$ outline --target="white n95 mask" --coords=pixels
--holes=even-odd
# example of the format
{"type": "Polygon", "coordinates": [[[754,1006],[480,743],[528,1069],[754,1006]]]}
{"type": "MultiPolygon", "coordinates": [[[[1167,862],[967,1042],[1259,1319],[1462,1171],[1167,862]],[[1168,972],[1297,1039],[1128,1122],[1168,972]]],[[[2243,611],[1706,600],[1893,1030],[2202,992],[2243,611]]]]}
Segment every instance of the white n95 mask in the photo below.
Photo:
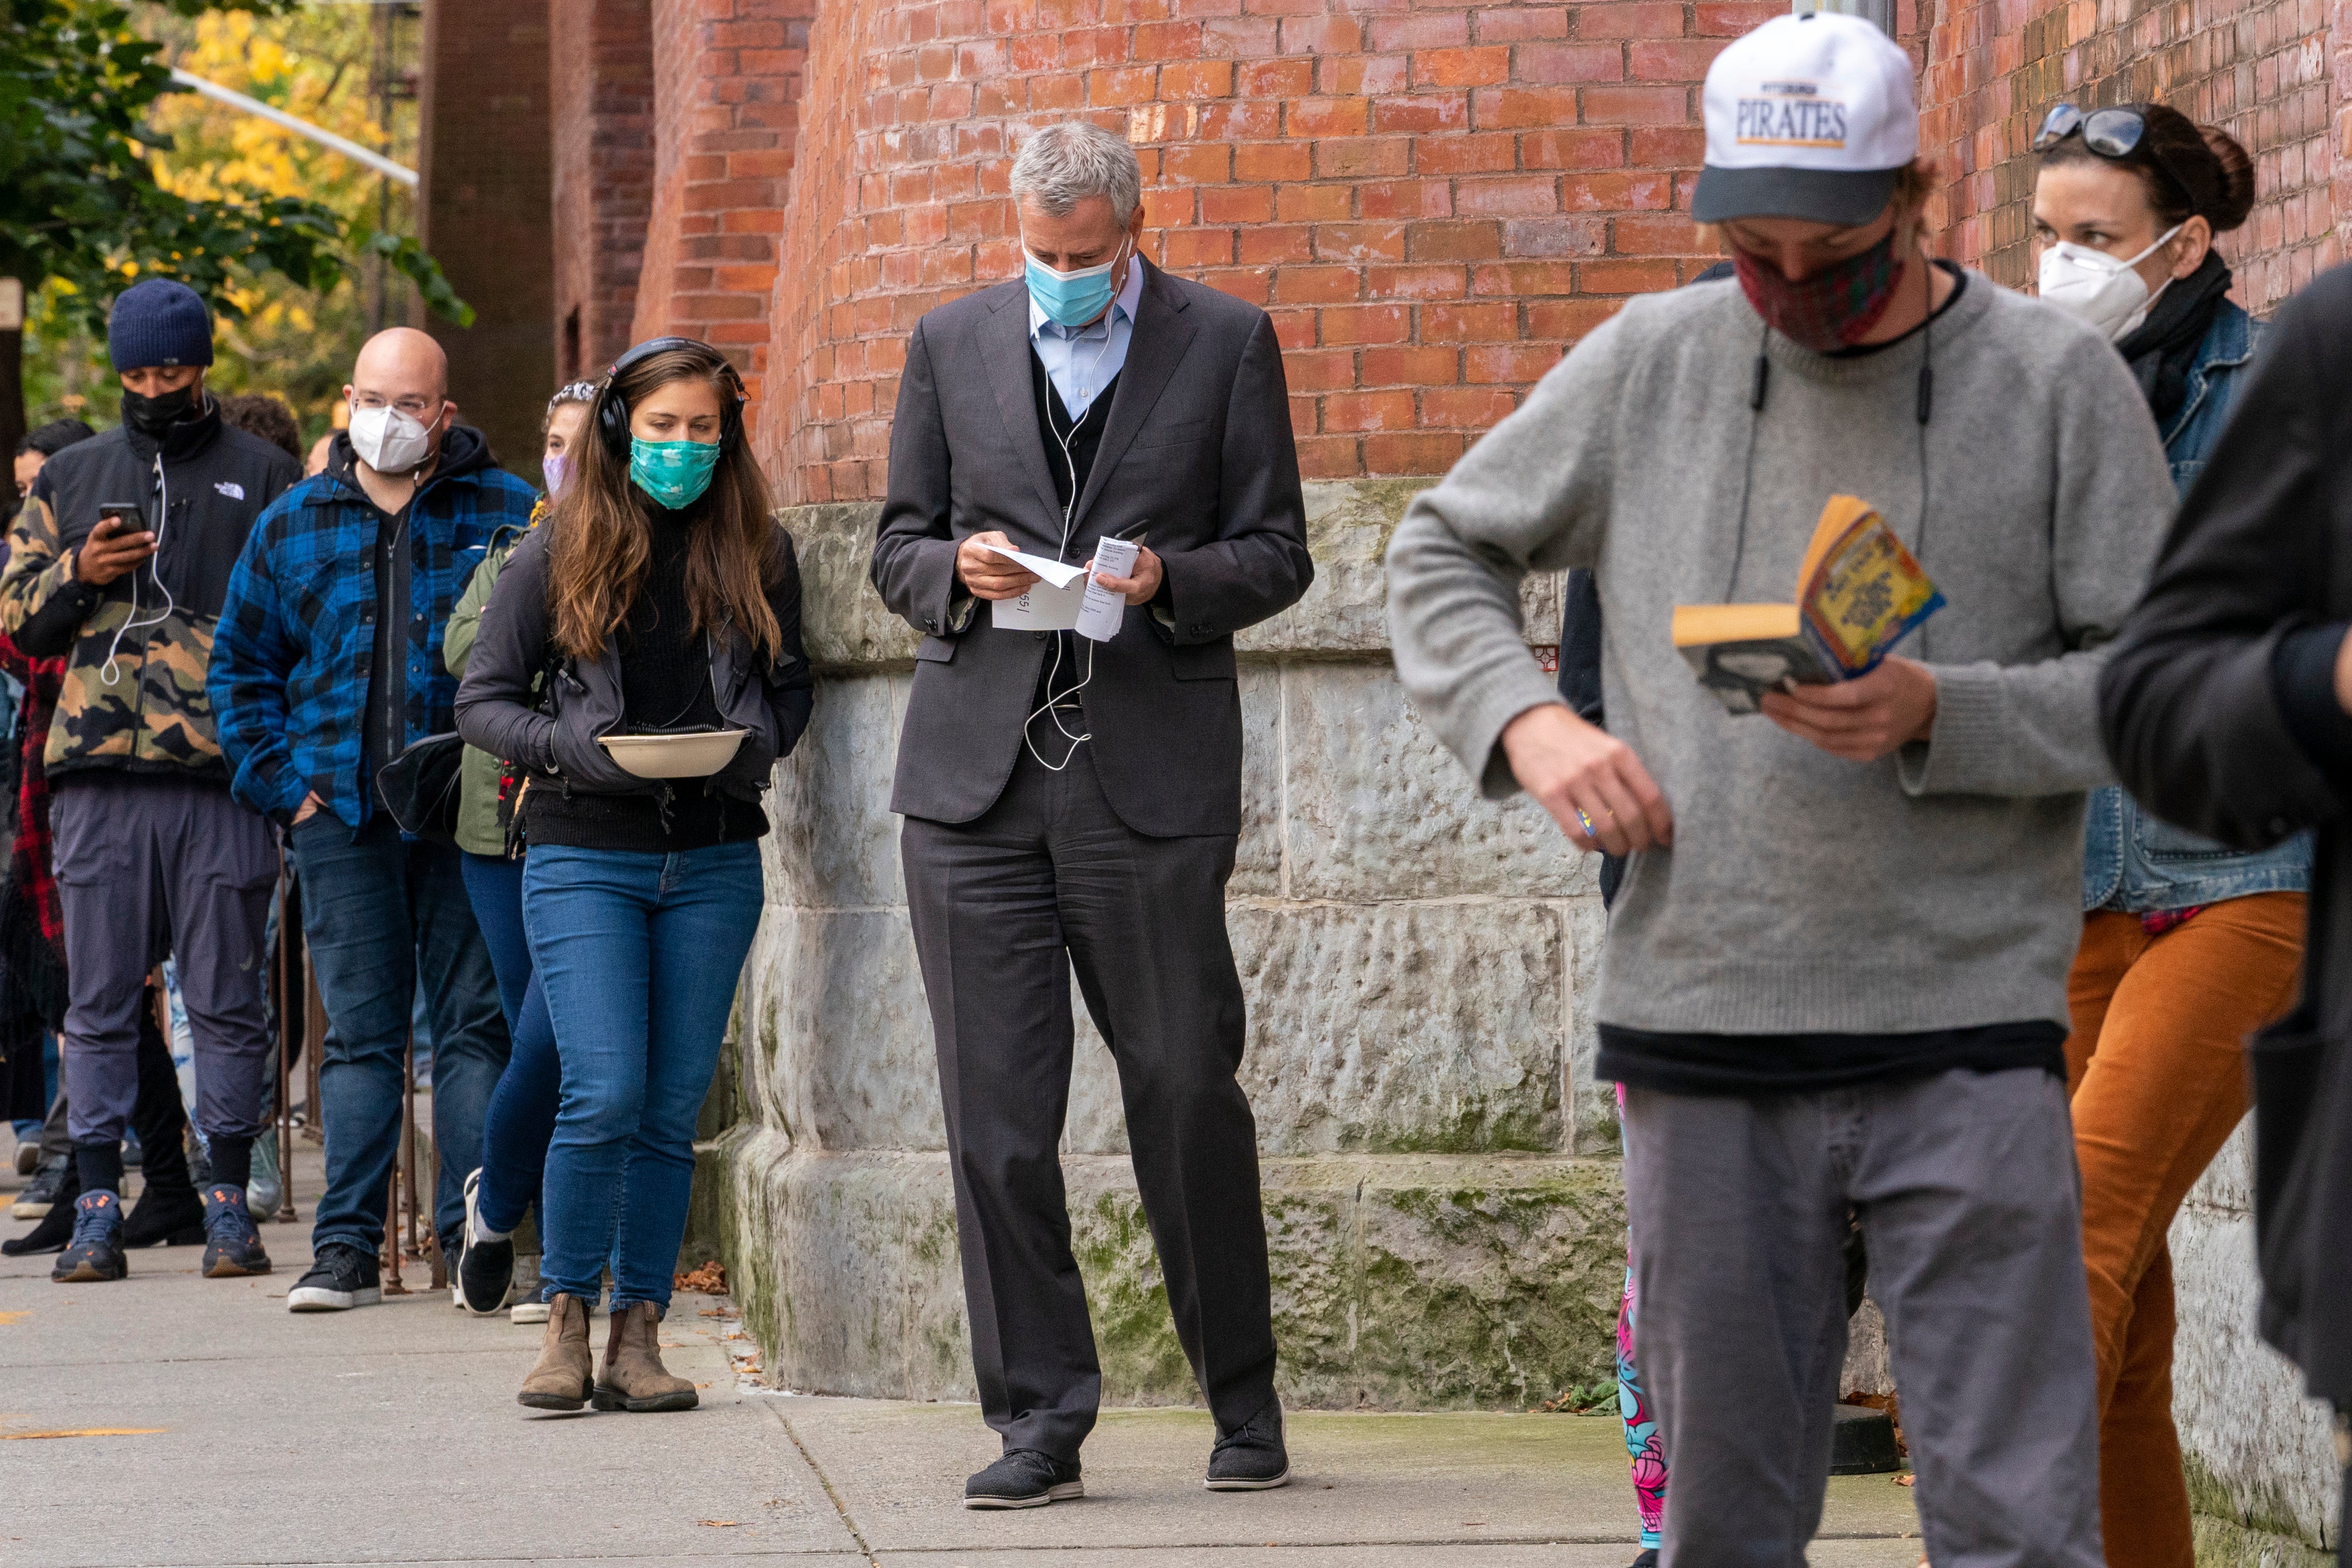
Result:
{"type": "Polygon", "coordinates": [[[429,454],[429,430],[399,409],[388,405],[353,410],[348,432],[358,456],[381,474],[404,474],[416,468],[429,454]]]}
{"type": "Polygon", "coordinates": [[[2179,233],[2181,225],[2175,225],[2136,256],[2125,259],[2071,242],[2054,243],[2043,252],[2039,266],[2039,294],[2042,299],[2077,315],[2116,340],[2128,335],[2144,322],[2155,298],[2134,267],[2179,233]]]}

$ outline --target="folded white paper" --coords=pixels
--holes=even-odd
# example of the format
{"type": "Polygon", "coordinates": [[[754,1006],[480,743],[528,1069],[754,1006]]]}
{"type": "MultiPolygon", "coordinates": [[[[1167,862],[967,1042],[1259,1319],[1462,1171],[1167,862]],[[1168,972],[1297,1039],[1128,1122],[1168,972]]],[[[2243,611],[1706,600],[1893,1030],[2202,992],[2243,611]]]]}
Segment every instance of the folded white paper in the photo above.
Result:
{"type": "Polygon", "coordinates": [[[1083,604],[1087,578],[1085,569],[989,543],[981,547],[1004,557],[1037,575],[1042,580],[1015,599],[992,601],[992,622],[997,629],[1048,631],[1076,629],[1083,604]]]}
{"type": "Polygon", "coordinates": [[[992,544],[982,544],[982,548],[1010,559],[1041,578],[1055,590],[1066,589],[1087,575],[1084,566],[1069,564],[992,544]]]}
{"type": "Polygon", "coordinates": [[[1099,574],[1123,579],[1132,574],[1140,551],[1137,541],[1127,539],[1102,539],[1097,546],[1094,559],[1095,575],[1090,575],[1084,588],[1082,607],[1075,628],[1081,635],[1100,643],[1113,640],[1122,628],[1128,605],[1124,596],[1100,585],[1099,574]]]}

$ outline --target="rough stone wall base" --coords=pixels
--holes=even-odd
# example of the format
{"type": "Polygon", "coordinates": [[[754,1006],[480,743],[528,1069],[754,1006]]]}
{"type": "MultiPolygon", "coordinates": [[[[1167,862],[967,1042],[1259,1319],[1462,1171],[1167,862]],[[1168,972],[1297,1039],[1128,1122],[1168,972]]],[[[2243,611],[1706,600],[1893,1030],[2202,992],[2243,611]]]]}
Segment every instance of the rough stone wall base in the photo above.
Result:
{"type": "Polygon", "coordinates": [[[2195,1517],[2196,1561],[2200,1568],[2337,1568],[2338,1553],[2316,1550],[2298,1541],[2263,1531],[2229,1521],[2200,1513],[2195,1517]]]}
{"type": "MultiPolygon", "coordinates": [[[[1623,1263],[1622,1189],[1615,1160],[1508,1155],[1329,1156],[1266,1159],[1263,1181],[1285,1398],[1298,1406],[1444,1409],[1528,1407],[1570,1385],[1606,1377],[1623,1263]]],[[[814,1394],[971,1400],[973,1391],[946,1155],[922,1152],[801,1153],[774,1131],[739,1126],[705,1146],[698,1178],[698,1233],[726,1258],[731,1288],[779,1385],[814,1394]]],[[[1127,1159],[1115,1155],[1065,1156],[1074,1233],[1102,1354],[1106,1401],[1134,1406],[1195,1402],[1193,1381],[1177,1340],[1127,1159]]]]}

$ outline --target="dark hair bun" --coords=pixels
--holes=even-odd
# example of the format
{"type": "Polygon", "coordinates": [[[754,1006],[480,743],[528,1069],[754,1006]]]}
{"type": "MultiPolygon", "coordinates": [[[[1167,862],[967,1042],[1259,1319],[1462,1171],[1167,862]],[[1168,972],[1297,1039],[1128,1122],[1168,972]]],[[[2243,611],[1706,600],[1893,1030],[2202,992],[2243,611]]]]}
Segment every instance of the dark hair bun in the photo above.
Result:
{"type": "Polygon", "coordinates": [[[2232,136],[2214,126],[2199,127],[2202,140],[2216,166],[2219,196],[2200,209],[2216,233],[2229,232],[2244,225],[2255,198],[2255,172],[2252,161],[2243,146],[2232,136]]]}

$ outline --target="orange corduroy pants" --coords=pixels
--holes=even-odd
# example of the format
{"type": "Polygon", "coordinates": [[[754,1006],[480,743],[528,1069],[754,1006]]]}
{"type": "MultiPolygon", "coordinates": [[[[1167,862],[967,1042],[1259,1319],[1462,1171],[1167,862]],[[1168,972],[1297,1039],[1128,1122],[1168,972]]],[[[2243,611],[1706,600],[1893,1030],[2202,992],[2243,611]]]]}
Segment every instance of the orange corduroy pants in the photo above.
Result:
{"type": "Polygon", "coordinates": [[[2305,922],[2305,894],[2273,892],[2217,903],[2164,934],[2149,936],[2137,915],[2107,911],[2090,913],[2070,977],[2069,1085],[2082,1184],[2085,1259],[2101,1406],[2101,1514],[2107,1562],[2130,1568],[2195,1568],[2190,1511],[2172,1411],[2172,1361],[2176,1320],[2168,1229],[2186,1195],[2247,1110],[2244,1047],[2247,1037],[2287,1010],[2299,978],[2305,922]]]}

